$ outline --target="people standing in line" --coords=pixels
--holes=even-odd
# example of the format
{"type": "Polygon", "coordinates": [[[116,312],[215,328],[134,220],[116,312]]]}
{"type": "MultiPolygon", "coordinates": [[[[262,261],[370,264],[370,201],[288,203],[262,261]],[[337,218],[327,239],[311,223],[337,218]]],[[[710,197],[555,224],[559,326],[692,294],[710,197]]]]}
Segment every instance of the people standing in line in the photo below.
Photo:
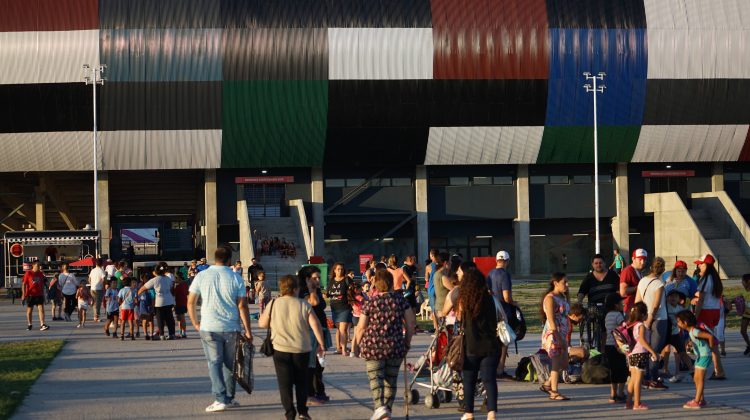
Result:
{"type": "Polygon", "coordinates": [[[625,394],[625,389],[628,376],[628,370],[626,356],[619,351],[612,335],[613,331],[625,321],[623,310],[622,298],[617,291],[606,296],[605,303],[606,314],[604,324],[606,331],[604,342],[605,355],[609,364],[610,372],[610,394],[609,403],[622,403],[626,402],[627,398],[625,394]]]}
{"type": "MultiPolygon", "coordinates": [[[[660,354],[666,343],[669,334],[668,327],[668,318],[666,296],[664,289],[664,283],[661,278],[665,270],[665,262],[663,258],[657,256],[652,262],[649,274],[641,279],[637,287],[635,302],[645,302],[648,314],[644,324],[649,331],[649,345],[656,353],[660,354]]],[[[659,366],[655,361],[651,361],[646,376],[646,386],[650,389],[663,390],[668,388],[659,378],[659,366]]]]}
{"type": "Polygon", "coordinates": [[[171,278],[167,276],[168,270],[168,265],[164,262],[159,262],[154,268],[153,273],[154,277],[147,282],[138,290],[138,295],[147,290],[152,289],[156,292],[155,305],[156,325],[157,323],[159,331],[162,340],[171,340],[175,338],[175,322],[173,314],[173,308],[175,304],[175,299],[172,291],[173,287],[173,282],[171,278]],[[164,333],[166,324],[169,334],[164,333]]]}
{"type": "Polygon", "coordinates": [[[497,331],[498,315],[503,316],[503,314],[498,314],[494,298],[488,293],[484,276],[478,270],[461,265],[461,285],[458,295],[458,315],[464,331],[465,343],[465,357],[463,369],[464,404],[465,413],[461,420],[474,419],[474,399],[477,377],[481,379],[487,395],[487,419],[495,419],[498,394],[496,376],[502,346],[498,338],[497,331]]]}
{"type": "Polygon", "coordinates": [[[620,294],[623,298],[625,314],[629,312],[635,302],[635,296],[637,287],[642,277],[641,269],[642,271],[646,264],[646,260],[648,256],[647,252],[643,248],[638,248],[633,252],[631,265],[627,266],[620,274],[620,294]]]}
{"type": "Polygon", "coordinates": [[[568,300],[568,282],[565,273],[554,273],[550,280],[548,288],[543,297],[540,314],[544,326],[542,334],[542,347],[547,353],[551,360],[550,377],[543,383],[540,389],[549,395],[549,399],[556,401],[564,401],[570,399],[560,393],[558,387],[562,369],[567,369],[569,360],[567,339],[570,327],[568,319],[568,314],[570,307],[568,300]]]}
{"type": "Polygon", "coordinates": [[[180,271],[175,272],[175,280],[173,289],[173,293],[175,298],[175,305],[174,312],[176,317],[176,321],[180,331],[177,337],[182,338],[187,338],[186,327],[186,318],[189,289],[185,279],[180,271]]]}
{"type": "MultiPolygon", "coordinates": [[[[496,254],[496,267],[489,272],[487,278],[487,284],[492,296],[497,299],[505,313],[506,320],[515,316],[514,307],[515,303],[512,296],[512,285],[511,276],[507,269],[510,258],[509,252],[502,250],[496,254]]],[[[501,379],[512,379],[513,377],[505,372],[505,366],[507,357],[508,347],[503,346],[498,367],[497,376],[501,379]]]]}
{"type": "Polygon", "coordinates": [[[635,343],[627,357],[630,374],[630,378],[628,384],[628,394],[626,404],[626,409],[641,410],[648,410],[649,406],[641,402],[641,390],[643,377],[649,364],[649,353],[650,355],[650,360],[654,362],[658,361],[659,356],[650,345],[650,331],[645,324],[645,322],[649,316],[648,309],[644,302],[638,302],[633,305],[628,314],[628,325],[632,325],[632,332],[635,343]]]}
{"type": "Polygon", "coordinates": [[[349,301],[349,281],[345,275],[345,271],[343,263],[337,262],[333,266],[326,293],[326,297],[330,299],[333,321],[336,325],[336,346],[337,344],[336,352],[344,356],[348,356],[347,347],[349,336],[349,329],[353,320],[352,317],[352,307],[349,301]]]}
{"type": "MultiPolygon", "coordinates": [[[[274,351],[273,360],[278,382],[281,401],[285,411],[286,420],[296,419],[299,413],[299,420],[309,420],[307,403],[308,393],[308,380],[309,359],[312,348],[309,330],[312,329],[318,345],[317,354],[324,361],[325,351],[325,346],[322,328],[318,319],[308,302],[297,297],[300,292],[296,276],[286,275],[279,280],[279,288],[280,296],[272,301],[261,315],[259,321],[259,328],[270,328],[274,351]],[[296,410],[295,407],[293,393],[296,397],[296,410]]],[[[345,276],[342,270],[341,277],[345,276]]]]}
{"type": "Polygon", "coordinates": [[[188,314],[195,329],[199,332],[204,353],[207,360],[209,375],[214,402],[204,410],[208,412],[220,412],[240,405],[235,399],[236,382],[233,376],[234,359],[237,340],[237,333],[244,330],[244,336],[252,342],[253,338],[243,280],[229,266],[232,252],[228,247],[218,247],[214,253],[214,264],[197,275],[189,288],[188,305],[188,314]],[[197,305],[199,296],[201,300],[201,318],[197,317],[197,305]]]}
{"type": "Polygon", "coordinates": [[[401,293],[393,292],[394,278],[388,270],[379,270],[375,275],[373,287],[378,291],[377,295],[364,304],[361,317],[355,332],[361,345],[361,355],[366,361],[366,368],[375,410],[370,420],[389,418],[397,391],[397,380],[401,365],[408,352],[416,326],[416,319],[414,311],[401,293]]]}
{"type": "Polygon", "coordinates": [[[116,286],[117,282],[113,277],[109,281],[105,282],[104,304],[107,317],[104,327],[104,333],[108,338],[110,335],[110,326],[114,326],[113,338],[118,338],[118,332],[120,305],[118,297],[119,295],[119,291],[116,286]]]}
{"type": "Polygon", "coordinates": [[[26,312],[27,330],[32,331],[32,316],[33,308],[36,307],[38,315],[41,331],[45,331],[50,328],[45,322],[45,316],[44,307],[45,301],[44,290],[46,279],[38,261],[32,263],[31,270],[25,272],[22,281],[22,301],[26,301],[26,312]]]}
{"type": "Polygon", "coordinates": [[[120,336],[121,341],[124,341],[125,337],[125,324],[128,323],[129,329],[129,336],[131,340],[135,340],[135,318],[134,309],[137,304],[136,285],[137,281],[133,278],[125,281],[130,281],[119,291],[118,296],[121,324],[122,326],[120,336]]]}
{"type": "Polygon", "coordinates": [[[609,268],[609,269],[614,271],[618,276],[620,275],[625,266],[625,262],[623,258],[620,254],[618,249],[613,249],[613,261],[609,268]]]}
{"type": "MultiPolygon", "coordinates": [[[[692,301],[695,306],[695,315],[698,322],[704,324],[709,328],[715,331],[719,323],[722,308],[723,284],[715,267],[715,259],[711,254],[706,254],[694,262],[698,265],[700,278],[698,282],[698,290],[696,296],[692,301]]],[[[712,348],[712,354],[714,369],[714,373],[708,380],[724,380],[726,378],[719,352],[718,347],[712,348]]]]}
{"type": "Polygon", "coordinates": [[[66,321],[71,321],[71,316],[76,309],[76,296],[77,288],[80,283],[76,276],[68,271],[68,264],[62,264],[60,273],[58,277],[59,282],[60,282],[65,303],[64,312],[66,321]]]}
{"type": "Polygon", "coordinates": [[[431,308],[431,316],[433,323],[433,332],[437,330],[438,326],[438,313],[436,309],[436,298],[434,277],[438,270],[437,259],[439,254],[438,250],[433,248],[429,251],[430,263],[425,268],[425,277],[427,282],[426,286],[429,304],[431,308]]]}
{"type": "MultiPolygon", "coordinates": [[[[330,343],[330,333],[327,327],[327,319],[325,311],[327,305],[320,287],[321,272],[319,268],[314,266],[304,266],[298,273],[298,283],[300,286],[299,297],[311,305],[313,312],[316,316],[323,330],[324,342],[326,351],[330,343]]],[[[308,394],[307,404],[316,406],[327,403],[331,399],[326,395],[325,386],[323,379],[323,373],[325,368],[320,362],[317,357],[318,345],[314,330],[310,327],[309,332],[311,343],[311,349],[308,364],[309,375],[308,394]]]]}
{"type": "Polygon", "coordinates": [[[61,288],[59,280],[59,275],[55,274],[53,278],[50,282],[48,288],[48,292],[47,296],[49,301],[52,302],[52,320],[55,321],[61,320],[63,319],[61,314],[62,310],[62,297],[61,288]]]}
{"type": "Polygon", "coordinates": [[[448,294],[453,287],[450,281],[450,272],[449,267],[450,261],[450,257],[447,253],[441,252],[435,257],[436,266],[436,270],[432,280],[434,284],[435,298],[435,310],[438,312],[433,312],[439,318],[444,318],[447,314],[441,313],[448,294]]]}
{"type": "Polygon", "coordinates": [[[101,322],[100,313],[103,300],[104,290],[104,281],[106,280],[107,276],[106,272],[102,269],[102,260],[99,258],[95,258],[95,267],[90,272],[88,276],[88,282],[90,286],[91,297],[93,301],[94,309],[94,322],[101,322]]]}

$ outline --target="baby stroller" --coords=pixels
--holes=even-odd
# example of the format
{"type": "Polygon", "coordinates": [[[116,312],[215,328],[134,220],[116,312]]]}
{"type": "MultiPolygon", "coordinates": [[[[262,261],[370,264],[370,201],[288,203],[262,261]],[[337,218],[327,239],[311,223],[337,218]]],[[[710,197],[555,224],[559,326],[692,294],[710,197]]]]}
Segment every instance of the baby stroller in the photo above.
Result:
{"type": "Polygon", "coordinates": [[[448,365],[446,356],[448,344],[452,334],[452,328],[447,327],[444,320],[442,320],[433,340],[424,354],[420,356],[415,365],[407,365],[412,372],[412,376],[407,394],[408,403],[416,405],[419,401],[419,393],[416,387],[423,387],[429,390],[425,397],[425,406],[429,408],[438,408],[440,404],[450,402],[453,398],[454,373],[448,365]]]}

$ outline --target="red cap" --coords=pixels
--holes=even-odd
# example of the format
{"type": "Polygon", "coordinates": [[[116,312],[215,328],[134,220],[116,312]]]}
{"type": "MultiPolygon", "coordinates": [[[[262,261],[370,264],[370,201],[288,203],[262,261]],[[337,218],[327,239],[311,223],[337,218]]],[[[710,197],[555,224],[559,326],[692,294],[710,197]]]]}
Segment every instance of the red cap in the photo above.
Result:
{"type": "Polygon", "coordinates": [[[702,263],[708,264],[712,264],[716,263],[714,257],[710,254],[706,254],[694,262],[696,264],[704,264],[702,263]]]}
{"type": "Polygon", "coordinates": [[[682,268],[683,269],[687,269],[687,264],[685,261],[679,260],[675,262],[674,269],[682,268]]]}
{"type": "Polygon", "coordinates": [[[641,258],[641,259],[645,259],[649,256],[648,255],[645,249],[639,248],[635,250],[634,250],[632,254],[632,259],[641,258]]]}

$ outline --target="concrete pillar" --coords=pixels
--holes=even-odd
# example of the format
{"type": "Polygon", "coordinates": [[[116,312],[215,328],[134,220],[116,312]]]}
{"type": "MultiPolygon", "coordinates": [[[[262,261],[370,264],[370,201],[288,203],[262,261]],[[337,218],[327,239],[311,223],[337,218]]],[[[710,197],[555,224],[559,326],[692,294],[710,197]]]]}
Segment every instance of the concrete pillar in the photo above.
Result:
{"type": "Polygon", "coordinates": [[[108,172],[104,171],[99,171],[98,174],[97,186],[98,192],[98,213],[99,228],[101,236],[100,248],[101,254],[110,256],[111,228],[110,211],[108,193],[108,172]]]}
{"type": "Polygon", "coordinates": [[[312,214],[313,255],[318,256],[324,256],[325,252],[324,233],[325,229],[324,188],[324,181],[322,168],[316,167],[311,170],[311,188],[312,214]]]}
{"type": "MultiPolygon", "coordinates": [[[[616,204],[617,214],[612,220],[612,226],[613,244],[619,251],[622,256],[627,260],[630,254],[629,229],[629,221],[628,170],[627,163],[618,163],[617,166],[615,181],[616,193],[616,204]]],[[[605,255],[605,258],[609,256],[605,255]]]]}
{"type": "Polygon", "coordinates": [[[41,185],[35,188],[35,218],[36,230],[46,230],[46,204],[45,191],[41,185]]]}
{"type": "Polygon", "coordinates": [[[511,256],[511,261],[514,261],[515,275],[529,275],[531,271],[531,264],[530,223],[529,190],[529,182],[528,165],[519,165],[517,171],[517,178],[516,182],[517,192],[517,215],[514,221],[515,251],[516,256],[511,256]]]}
{"type": "Polygon", "coordinates": [[[417,228],[416,237],[417,255],[418,259],[417,264],[422,265],[429,255],[429,226],[427,184],[427,171],[425,166],[420,165],[416,167],[415,186],[415,208],[417,216],[417,228]]]}
{"type": "Polygon", "coordinates": [[[213,260],[213,254],[218,246],[217,196],[216,173],[216,169],[208,169],[205,171],[204,190],[204,198],[205,220],[204,226],[205,232],[205,256],[209,262],[213,260]]]}
{"type": "Polygon", "coordinates": [[[724,191],[724,178],[723,163],[714,163],[712,166],[712,171],[711,182],[712,192],[724,191]]]}

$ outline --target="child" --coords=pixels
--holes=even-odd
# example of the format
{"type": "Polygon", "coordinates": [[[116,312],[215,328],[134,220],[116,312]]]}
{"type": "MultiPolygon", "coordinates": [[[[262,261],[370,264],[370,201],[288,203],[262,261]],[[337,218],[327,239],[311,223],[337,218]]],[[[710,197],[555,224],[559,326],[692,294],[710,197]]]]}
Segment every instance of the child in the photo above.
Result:
{"type": "Polygon", "coordinates": [[[650,330],[645,326],[644,322],[648,317],[648,310],[646,304],[642,302],[638,302],[631,308],[628,319],[628,324],[633,325],[632,330],[636,343],[627,358],[630,372],[630,380],[628,383],[628,393],[626,405],[626,409],[641,410],[647,410],[650,408],[645,403],[641,403],[641,383],[649,361],[649,352],[653,362],[658,361],[658,356],[650,345],[650,330]]]}
{"type": "Polygon", "coordinates": [[[76,297],[78,302],[78,307],[79,323],[76,328],[81,328],[85,326],[86,316],[86,312],[91,301],[91,294],[89,289],[84,280],[79,285],[76,293],[76,297]]]}
{"type": "MultiPolygon", "coordinates": [[[[356,328],[360,318],[364,301],[362,286],[355,281],[350,289],[351,291],[350,302],[352,302],[353,322],[353,327],[356,328]]],[[[357,357],[359,350],[359,342],[356,337],[356,333],[352,335],[352,349],[350,353],[350,357],[357,357]]]]}
{"type": "Polygon", "coordinates": [[[684,305],[687,298],[680,290],[672,289],[667,296],[667,311],[669,319],[668,325],[670,329],[666,345],[661,353],[664,360],[664,368],[666,372],[665,376],[670,376],[668,368],[668,363],[670,352],[670,347],[675,348],[675,374],[667,379],[671,383],[675,383],[681,381],[681,376],[679,375],[681,362],[685,366],[692,366],[692,362],[685,349],[683,337],[677,324],[676,315],[685,309],[684,305]]]}
{"type": "MultiPolygon", "coordinates": [[[[149,289],[138,295],[139,311],[139,319],[144,331],[145,340],[151,340],[154,335],[154,321],[153,323],[154,315],[154,300],[150,293],[149,289]]],[[[144,277],[147,282],[148,276],[145,272],[141,277],[143,284],[144,282],[144,277]]]]}
{"type": "Polygon", "coordinates": [[[52,312],[53,317],[52,318],[53,321],[59,320],[63,320],[62,313],[62,294],[60,285],[59,280],[59,274],[55,274],[49,285],[48,294],[48,300],[53,303],[52,312]]]}
{"type": "Polygon", "coordinates": [[[129,325],[130,337],[132,341],[136,339],[134,332],[134,324],[135,320],[134,315],[134,307],[137,302],[135,286],[137,281],[133,278],[126,280],[130,283],[118,292],[118,300],[120,304],[120,317],[122,320],[122,326],[120,339],[124,342],[125,336],[125,327],[126,321],[129,325]]]}
{"type": "Polygon", "coordinates": [[[266,286],[265,279],[265,273],[261,270],[256,271],[257,279],[255,283],[255,295],[259,302],[260,312],[262,313],[265,307],[271,299],[271,294],[270,289],[266,286]]]}
{"type": "Polygon", "coordinates": [[[106,289],[104,297],[107,316],[107,320],[104,327],[105,336],[110,336],[110,325],[114,325],[114,329],[113,338],[117,339],[119,309],[118,290],[116,287],[116,281],[114,278],[104,284],[106,289]]]}
{"type": "Polygon", "coordinates": [[[175,274],[175,280],[173,293],[175,298],[175,312],[177,320],[179,324],[180,333],[176,336],[182,338],[187,338],[186,331],[186,322],[185,315],[187,311],[188,287],[182,273],[178,271],[175,274]]]}
{"type": "Polygon", "coordinates": [[[695,315],[690,310],[684,310],[676,315],[678,327],[683,330],[688,331],[696,355],[694,379],[696,390],[696,394],[694,399],[687,402],[682,407],[688,409],[699,409],[706,406],[706,402],[704,398],[704,384],[706,373],[712,365],[712,349],[715,348],[715,338],[713,334],[708,328],[698,328],[695,315]]]}
{"type": "Polygon", "coordinates": [[[605,321],[606,333],[604,342],[605,344],[605,353],[610,366],[610,378],[611,386],[609,403],[622,403],[626,402],[627,398],[625,394],[625,385],[627,381],[628,373],[627,361],[625,355],[618,350],[615,342],[612,336],[612,332],[625,321],[623,309],[622,297],[617,293],[612,293],[605,298],[605,308],[606,312],[605,321]]]}
{"type": "MultiPolygon", "coordinates": [[[[744,312],[742,315],[741,326],[741,334],[746,344],[746,348],[743,354],[746,356],[750,355],[750,339],[747,332],[750,321],[750,305],[746,305],[744,312]]],[[[742,280],[742,285],[746,291],[750,292],[750,273],[743,275],[742,280]]]]}

